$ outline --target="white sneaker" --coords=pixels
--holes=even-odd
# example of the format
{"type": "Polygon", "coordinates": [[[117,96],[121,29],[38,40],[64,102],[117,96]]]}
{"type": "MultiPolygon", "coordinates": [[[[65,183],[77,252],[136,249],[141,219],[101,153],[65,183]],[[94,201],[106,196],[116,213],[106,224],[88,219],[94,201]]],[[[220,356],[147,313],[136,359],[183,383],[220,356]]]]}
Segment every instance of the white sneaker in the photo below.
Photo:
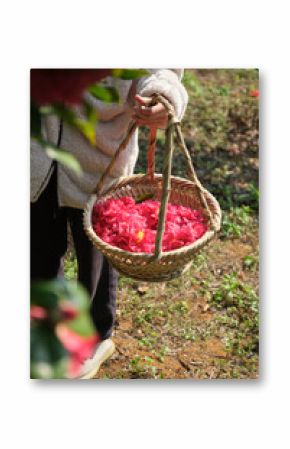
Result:
{"type": "Polygon", "coordinates": [[[80,376],[77,378],[82,379],[92,379],[98,372],[100,367],[105,361],[111,357],[115,350],[115,344],[111,339],[107,339],[100,342],[97,346],[94,354],[92,358],[86,360],[82,366],[80,376]]]}

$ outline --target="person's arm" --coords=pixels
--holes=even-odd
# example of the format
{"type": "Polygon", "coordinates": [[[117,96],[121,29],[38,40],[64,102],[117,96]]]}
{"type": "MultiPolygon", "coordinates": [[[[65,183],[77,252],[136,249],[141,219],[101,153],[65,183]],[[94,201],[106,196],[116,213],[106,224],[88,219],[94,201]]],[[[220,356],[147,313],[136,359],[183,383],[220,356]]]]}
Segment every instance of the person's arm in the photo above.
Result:
{"type": "Polygon", "coordinates": [[[136,119],[139,125],[144,125],[157,128],[162,128],[166,127],[167,119],[167,113],[163,105],[158,104],[149,108],[150,98],[153,94],[158,93],[166,97],[173,106],[176,114],[179,119],[183,117],[188,101],[188,95],[181,81],[183,73],[183,69],[155,69],[150,71],[150,75],[140,79],[136,89],[137,94],[135,97],[136,102],[134,118],[136,119]]]}

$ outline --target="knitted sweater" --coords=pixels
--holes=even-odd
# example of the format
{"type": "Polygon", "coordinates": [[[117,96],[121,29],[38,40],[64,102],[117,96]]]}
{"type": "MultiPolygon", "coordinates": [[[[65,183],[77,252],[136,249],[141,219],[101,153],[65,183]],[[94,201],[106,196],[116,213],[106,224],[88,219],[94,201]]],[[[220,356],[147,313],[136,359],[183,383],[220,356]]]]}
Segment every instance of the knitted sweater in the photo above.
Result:
{"type": "MultiPolygon", "coordinates": [[[[110,160],[124,137],[132,118],[134,100],[132,91],[133,82],[109,77],[107,80],[107,84],[116,88],[119,94],[120,102],[107,104],[97,100],[88,94],[85,94],[86,100],[90,102],[96,110],[98,115],[96,134],[96,147],[92,146],[76,129],[64,124],[60,143],[60,147],[71,152],[78,160],[82,168],[82,173],[79,175],[64,165],[58,164],[58,199],[59,205],[83,209],[90,195],[96,187],[101,175],[109,164],[110,160]]],[[[187,93],[181,82],[182,70],[157,69],[149,71],[149,75],[138,80],[136,86],[136,93],[145,96],[150,96],[155,93],[159,93],[165,96],[175,108],[177,116],[181,119],[185,111],[188,99],[187,93]]],[[[34,140],[31,145],[31,201],[35,203],[49,181],[53,168],[52,161],[34,140]]],[[[126,148],[119,156],[105,187],[112,185],[118,178],[132,174],[138,157],[138,132],[136,131],[131,138],[126,148]]],[[[59,130],[59,119],[55,116],[48,116],[42,120],[42,132],[44,138],[54,144],[58,142],[59,130]]],[[[77,107],[76,112],[82,117],[81,108],[77,107]]]]}

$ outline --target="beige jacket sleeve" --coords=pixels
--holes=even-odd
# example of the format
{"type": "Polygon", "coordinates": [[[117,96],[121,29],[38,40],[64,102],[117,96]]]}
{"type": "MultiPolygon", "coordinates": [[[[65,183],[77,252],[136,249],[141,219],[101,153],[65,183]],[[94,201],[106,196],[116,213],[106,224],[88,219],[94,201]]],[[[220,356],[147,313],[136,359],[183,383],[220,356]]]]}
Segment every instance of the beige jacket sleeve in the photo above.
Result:
{"type": "Polygon", "coordinates": [[[183,74],[183,69],[149,69],[150,75],[142,78],[137,82],[137,94],[144,96],[150,96],[156,93],[164,95],[170,102],[172,104],[179,119],[182,119],[188,103],[188,95],[186,90],[181,81],[183,74]]]}

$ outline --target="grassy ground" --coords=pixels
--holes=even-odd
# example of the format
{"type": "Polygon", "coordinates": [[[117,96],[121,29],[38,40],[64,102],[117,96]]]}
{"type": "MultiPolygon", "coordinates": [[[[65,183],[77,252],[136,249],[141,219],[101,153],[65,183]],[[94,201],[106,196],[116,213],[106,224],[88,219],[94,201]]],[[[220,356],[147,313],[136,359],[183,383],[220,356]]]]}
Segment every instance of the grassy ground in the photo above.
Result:
{"type": "MultiPolygon", "coordinates": [[[[218,198],[223,210],[223,225],[219,237],[197,256],[190,271],[181,278],[163,284],[151,284],[138,282],[120,277],[116,329],[114,338],[117,348],[116,354],[100,370],[97,378],[193,378],[197,379],[218,378],[256,378],[258,374],[258,271],[259,267],[258,250],[258,101],[250,92],[258,88],[258,72],[254,70],[187,70],[183,79],[190,96],[189,104],[183,124],[184,133],[201,181],[218,198]]],[[[146,130],[141,131],[141,151],[136,171],[144,171],[146,156],[146,130]]],[[[76,274],[76,261],[71,251],[66,258],[66,276],[73,279],[76,274]]],[[[184,174],[184,164],[178,152],[174,158],[174,172],[180,175],[184,174]]],[[[156,168],[161,170],[162,149],[165,139],[160,131],[158,138],[159,148],[156,168]]]]}

